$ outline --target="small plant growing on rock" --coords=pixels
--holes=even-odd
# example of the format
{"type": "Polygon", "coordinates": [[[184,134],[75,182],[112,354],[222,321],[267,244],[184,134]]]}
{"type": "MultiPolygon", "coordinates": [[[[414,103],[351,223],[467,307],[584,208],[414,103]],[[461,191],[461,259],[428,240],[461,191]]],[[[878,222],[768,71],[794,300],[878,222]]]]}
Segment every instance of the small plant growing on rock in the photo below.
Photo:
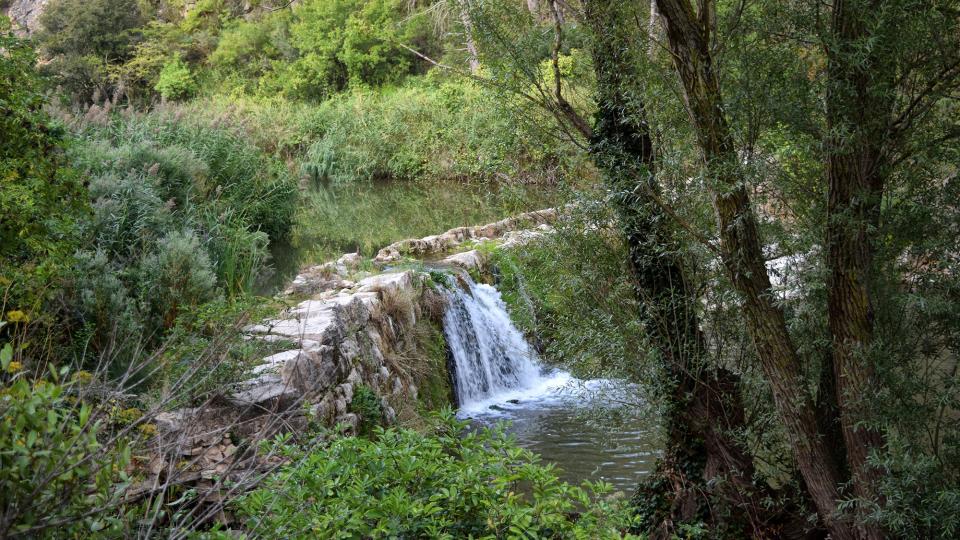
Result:
{"type": "Polygon", "coordinates": [[[350,404],[350,411],[360,416],[360,424],[358,428],[358,434],[364,436],[370,436],[373,432],[375,427],[379,426],[383,420],[383,407],[380,399],[374,390],[365,384],[359,384],[354,389],[353,399],[350,404]]]}

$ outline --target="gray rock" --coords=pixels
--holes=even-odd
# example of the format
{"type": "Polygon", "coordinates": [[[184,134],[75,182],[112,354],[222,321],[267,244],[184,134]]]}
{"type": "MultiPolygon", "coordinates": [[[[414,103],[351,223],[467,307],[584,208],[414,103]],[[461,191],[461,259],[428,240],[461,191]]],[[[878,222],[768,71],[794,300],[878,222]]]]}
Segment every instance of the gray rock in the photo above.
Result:
{"type": "Polygon", "coordinates": [[[40,17],[50,0],[13,0],[7,11],[7,15],[16,25],[30,33],[36,32],[40,26],[40,17]]]}
{"type": "Polygon", "coordinates": [[[335,422],[336,426],[342,424],[347,426],[347,432],[353,434],[357,433],[359,428],[361,419],[356,413],[347,413],[336,416],[335,422]]]}
{"type": "Polygon", "coordinates": [[[337,393],[348,403],[352,402],[353,397],[354,393],[354,386],[350,382],[341,384],[337,388],[337,393]]]}
{"type": "Polygon", "coordinates": [[[296,389],[303,394],[323,392],[335,385],[341,373],[339,367],[333,360],[329,347],[324,347],[318,352],[298,351],[298,355],[286,360],[280,369],[280,373],[284,383],[296,389]]]}
{"type": "Polygon", "coordinates": [[[261,406],[273,410],[277,408],[284,408],[295,404],[303,395],[290,385],[282,381],[278,375],[266,374],[242,383],[240,390],[232,394],[228,398],[231,403],[238,407],[261,406]]]}

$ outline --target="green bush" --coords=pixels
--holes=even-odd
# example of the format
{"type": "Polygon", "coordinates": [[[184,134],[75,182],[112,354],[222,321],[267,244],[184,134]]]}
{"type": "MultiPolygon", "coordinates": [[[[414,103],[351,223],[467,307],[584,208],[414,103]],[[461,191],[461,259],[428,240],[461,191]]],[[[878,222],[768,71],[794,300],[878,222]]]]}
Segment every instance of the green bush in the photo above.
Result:
{"type": "Polygon", "coordinates": [[[29,43],[12,35],[7,21],[0,17],[0,151],[0,277],[0,288],[3,292],[6,310],[17,309],[26,310],[35,320],[51,295],[51,285],[56,284],[70,264],[69,257],[80,243],[78,221],[83,220],[89,210],[81,178],[68,168],[62,147],[66,144],[66,132],[44,112],[44,83],[36,71],[36,57],[29,43]]]}
{"type": "Polygon", "coordinates": [[[252,291],[259,279],[269,274],[269,243],[286,238],[297,206],[296,183],[280,162],[268,157],[235,134],[209,125],[156,112],[146,115],[129,113],[110,115],[105,122],[78,125],[79,142],[71,147],[70,157],[75,166],[91,178],[89,193],[93,200],[93,218],[82,225],[92,249],[78,255],[73,285],[66,293],[72,321],[85,330],[78,348],[98,364],[107,358],[113,373],[123,372],[136,356],[137,348],[157,346],[174,325],[181,312],[222,296],[233,300],[252,291]]]}
{"type": "Polygon", "coordinates": [[[144,322],[140,314],[136,297],[132,296],[119,272],[102,250],[94,253],[84,251],[77,253],[73,271],[74,279],[71,297],[74,317],[75,326],[84,330],[85,338],[80,346],[97,352],[100,358],[108,360],[109,375],[118,375],[126,371],[144,337],[144,322]]]}
{"type": "Polygon", "coordinates": [[[423,178],[445,180],[508,178],[517,181],[556,181],[582,164],[582,159],[573,146],[544,135],[531,126],[516,120],[510,105],[497,100],[496,95],[472,83],[463,81],[436,81],[427,78],[412,80],[402,88],[377,91],[359,91],[333,98],[320,105],[316,122],[322,128],[322,135],[307,151],[302,165],[304,174],[319,184],[395,179],[406,180],[423,178]]]}
{"type": "Polygon", "coordinates": [[[8,375],[13,369],[9,354],[0,353],[4,381],[0,389],[0,504],[5,509],[0,521],[0,536],[16,535],[34,538],[80,538],[95,535],[119,537],[122,524],[116,509],[128,479],[123,471],[130,461],[129,450],[104,448],[97,439],[103,425],[92,417],[93,408],[70,397],[67,386],[41,380],[32,383],[23,373],[8,375]]]}
{"type": "MultiPolygon", "coordinates": [[[[94,177],[94,196],[97,201],[107,198],[123,199],[116,204],[130,204],[135,218],[128,227],[114,226],[118,232],[145,234],[150,238],[159,238],[169,227],[161,221],[173,216],[178,224],[211,235],[224,229],[224,224],[252,231],[262,231],[274,242],[288,236],[296,209],[297,194],[296,183],[279,160],[271,158],[228,130],[184,119],[154,113],[114,118],[104,129],[89,125],[79,133],[89,142],[77,148],[73,156],[75,163],[94,177]],[[114,195],[118,190],[127,194],[114,195]]],[[[113,210],[107,216],[108,221],[126,213],[113,210]]],[[[212,253],[211,258],[216,264],[219,259],[218,254],[212,253]]],[[[122,243],[131,244],[128,237],[122,243]]]]}
{"type": "Polygon", "coordinates": [[[138,28],[145,23],[139,0],[52,0],[44,9],[40,19],[41,28],[36,37],[41,49],[47,57],[53,60],[45,66],[74,98],[82,102],[97,101],[95,93],[105,97],[113,87],[111,67],[127,60],[139,38],[138,28]]]}
{"type": "Polygon", "coordinates": [[[884,502],[883,506],[875,506],[867,519],[880,524],[892,537],[907,538],[947,539],[956,537],[960,532],[960,482],[956,477],[956,472],[949,467],[944,467],[944,463],[957,463],[957,446],[953,445],[938,459],[920,451],[900,448],[895,445],[887,455],[873,461],[875,465],[892,473],[879,482],[884,502]]]}
{"type": "Polygon", "coordinates": [[[254,20],[234,21],[225,28],[209,61],[227,90],[237,89],[266,96],[280,95],[300,99],[321,100],[350,87],[377,87],[398,83],[406,77],[423,71],[425,64],[398,43],[411,44],[431,55],[438,50],[439,43],[428,15],[409,8],[410,4],[404,0],[310,0],[297,3],[291,11],[274,12],[254,20]]]}
{"type": "Polygon", "coordinates": [[[470,430],[447,411],[430,435],[402,429],[377,429],[375,441],[360,437],[338,438],[325,448],[305,455],[295,447],[285,448],[291,464],[267,479],[261,488],[241,498],[236,508],[248,527],[262,535],[279,538],[507,538],[622,538],[629,521],[622,501],[607,497],[611,486],[600,483],[575,487],[559,480],[553,466],[540,464],[536,455],[519,447],[499,429],[470,430]]]}
{"type": "Polygon", "coordinates": [[[375,427],[381,425],[383,418],[383,407],[379,397],[373,389],[366,385],[360,384],[355,387],[353,397],[350,404],[350,411],[359,415],[361,420],[359,428],[359,435],[367,436],[371,435],[375,427]]]}
{"type": "Polygon", "coordinates": [[[139,281],[143,291],[141,296],[145,301],[158,329],[168,329],[172,327],[180,310],[188,306],[195,306],[213,300],[216,294],[216,278],[209,257],[194,232],[188,230],[180,232],[175,231],[168,234],[157,243],[152,253],[143,258],[139,269],[141,276],[139,281]]]}
{"type": "Polygon", "coordinates": [[[155,86],[155,90],[165,99],[170,100],[179,100],[191,97],[198,89],[190,68],[181,58],[177,57],[172,60],[167,62],[160,71],[158,80],[155,86]]]}
{"type": "Polygon", "coordinates": [[[175,221],[170,209],[161,197],[154,183],[146,173],[131,170],[125,173],[109,171],[94,177],[90,185],[90,195],[93,200],[94,217],[89,226],[89,231],[99,249],[108,254],[113,261],[120,264],[134,264],[175,221]]]}

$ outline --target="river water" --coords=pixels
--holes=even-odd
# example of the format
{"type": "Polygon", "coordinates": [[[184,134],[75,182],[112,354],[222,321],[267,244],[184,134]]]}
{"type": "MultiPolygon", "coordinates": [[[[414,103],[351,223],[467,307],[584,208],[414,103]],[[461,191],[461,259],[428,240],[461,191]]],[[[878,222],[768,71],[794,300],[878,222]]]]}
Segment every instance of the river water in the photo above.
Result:
{"type": "Polygon", "coordinates": [[[493,287],[464,279],[463,287],[453,287],[443,328],[452,353],[454,366],[453,383],[459,406],[459,416],[481,426],[507,422],[507,430],[520,445],[537,453],[547,462],[557,464],[561,479],[577,484],[584,480],[604,480],[620,490],[631,494],[641,479],[652,470],[658,451],[642,403],[636,403],[636,393],[629,385],[615,381],[577,379],[567,372],[545,366],[512,322],[498,291],[493,287]]]}

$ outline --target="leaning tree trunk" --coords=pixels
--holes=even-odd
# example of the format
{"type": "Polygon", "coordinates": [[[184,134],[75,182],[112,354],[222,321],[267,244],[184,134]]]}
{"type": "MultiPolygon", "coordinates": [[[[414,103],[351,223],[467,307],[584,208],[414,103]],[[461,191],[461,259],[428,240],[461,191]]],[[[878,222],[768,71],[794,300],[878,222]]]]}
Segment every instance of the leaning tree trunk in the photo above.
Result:
{"type": "Polygon", "coordinates": [[[686,105],[707,170],[714,182],[713,201],[719,229],[721,259],[731,281],[741,297],[747,328],[771,388],[778,414],[788,432],[793,453],[808,490],[821,518],[835,539],[856,538],[851,522],[838,515],[839,486],[842,479],[827,442],[821,437],[813,401],[801,375],[800,360],[787,328],[783,312],[775,303],[761,248],[756,216],[742,178],[737,154],[723,110],[718,80],[713,64],[710,41],[716,6],[709,0],[701,1],[699,12],[695,12],[688,0],[657,0],[675,65],[683,86],[686,105]]]}
{"type": "Polygon", "coordinates": [[[757,535],[774,520],[764,519],[766,511],[759,501],[760,489],[753,483],[754,469],[752,458],[734,438],[746,425],[739,376],[711,363],[697,312],[696,295],[686,273],[679,246],[672,233],[672,221],[658,204],[659,188],[655,180],[656,159],[653,144],[642,102],[627,97],[630,48],[625,46],[634,36],[617,36],[624,26],[615,0],[591,0],[584,3],[586,20],[594,35],[592,49],[597,80],[597,111],[590,150],[610,189],[616,194],[616,210],[627,241],[636,292],[643,307],[645,327],[661,358],[665,376],[662,390],[668,403],[666,417],[667,442],[664,459],[665,475],[671,484],[671,511],[665,520],[690,522],[701,519],[697,514],[711,506],[705,498],[712,494],[727,503],[745,527],[743,535],[757,535]],[[710,487],[712,480],[722,479],[717,490],[710,487]]]}
{"type": "MultiPolygon", "coordinates": [[[[867,416],[863,403],[876,389],[875,369],[870,358],[874,327],[874,319],[871,281],[874,247],[871,235],[879,224],[880,208],[884,187],[884,177],[881,148],[891,108],[889,89],[893,82],[883,78],[894,71],[881,66],[871,48],[864,59],[861,42],[869,36],[864,23],[864,12],[850,1],[834,1],[831,41],[826,48],[829,54],[827,98],[827,172],[828,188],[827,261],[830,272],[828,292],[828,315],[832,344],[833,369],[840,420],[855,495],[861,499],[877,501],[876,487],[881,471],[866,462],[870,451],[881,447],[884,439],[878,430],[861,425],[867,416]]],[[[883,534],[873,526],[863,529],[869,538],[880,538],[883,534]]]]}

